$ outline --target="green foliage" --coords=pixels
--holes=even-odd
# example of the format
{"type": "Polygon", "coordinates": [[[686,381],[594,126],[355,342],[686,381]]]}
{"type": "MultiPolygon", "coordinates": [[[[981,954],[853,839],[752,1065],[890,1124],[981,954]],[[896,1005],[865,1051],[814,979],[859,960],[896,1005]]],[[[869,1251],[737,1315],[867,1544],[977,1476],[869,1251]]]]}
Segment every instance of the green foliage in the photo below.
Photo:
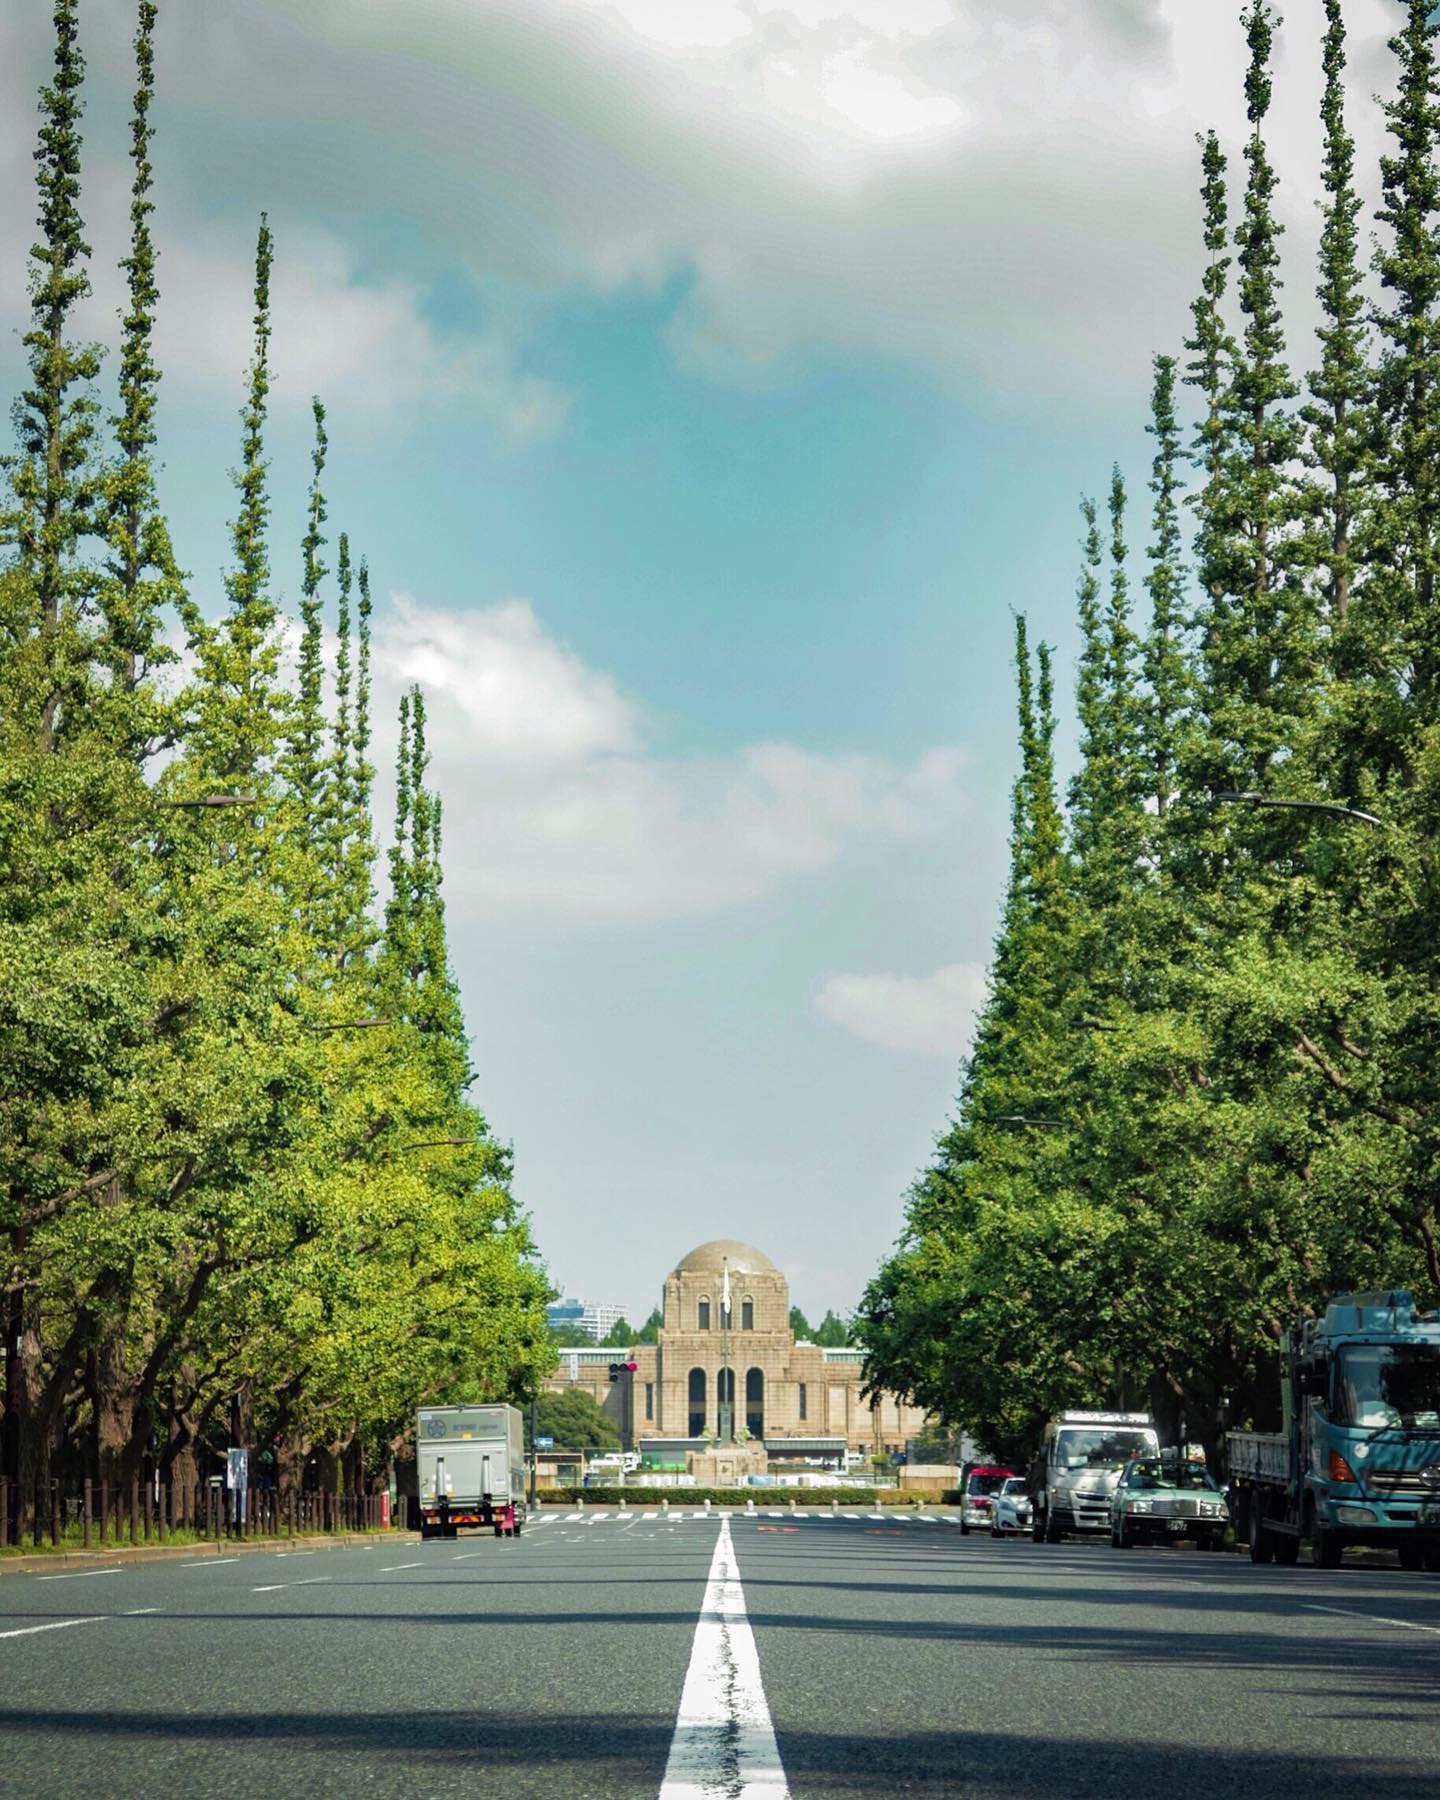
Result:
{"type": "Polygon", "coordinates": [[[813,1329],[801,1308],[795,1304],[790,1309],[789,1319],[790,1329],[798,1341],[813,1341],[813,1329]]]}
{"type": "Polygon", "coordinates": [[[27,1496],[53,1456],[127,1482],[154,1448],[177,1475],[224,1441],[272,1444],[285,1475],[314,1451],[377,1465],[410,1426],[416,1404],[458,1387],[485,1399],[531,1394],[555,1362],[543,1319],[550,1291],[511,1191],[511,1159],[468,1094],[472,1074],[444,926],[440,801],[426,785],[423,698],[409,695],[395,929],[381,943],[373,925],[368,571],[360,563],[356,662],[349,662],[351,568],[343,545],[344,686],[328,723],[321,667],[324,413],[316,402],[317,445],[303,558],[301,692],[291,696],[281,676],[279,610],[270,592],[265,444],[273,243],[262,219],[255,266],[255,320],[224,614],[201,618],[175,567],[153,480],[159,375],[151,350],[158,291],[150,201],[155,6],[139,0],[130,218],[114,460],[103,459],[87,387],[99,359],[68,339],[70,312],[89,287],[78,211],[80,60],[73,4],[56,5],[57,74],[43,95],[38,172],[43,240],[32,253],[30,367],[4,519],[10,549],[0,571],[0,1044],[0,1203],[7,1338],[17,1338],[18,1473],[27,1496]],[[193,676],[177,695],[159,685],[165,637],[179,622],[195,651],[193,676]]]}
{"type": "MultiPolygon", "coordinates": [[[[621,1448],[621,1438],[617,1429],[588,1392],[576,1387],[557,1392],[543,1391],[536,1399],[535,1414],[537,1436],[552,1436],[556,1450],[615,1449],[621,1448]]],[[[531,1445],[529,1408],[525,1412],[526,1445],[531,1445]]]]}
{"type": "Polygon", "coordinates": [[[1303,408],[1285,360],[1272,169],[1265,140],[1275,19],[1267,0],[1249,0],[1242,21],[1249,48],[1244,199],[1232,240],[1225,155],[1214,132],[1202,139],[1203,272],[1184,374],[1196,416],[1177,417],[1175,360],[1153,364],[1149,626],[1138,642],[1128,626],[1123,484],[1111,480],[1109,609],[1098,512],[1084,509],[1077,702],[1082,754],[1063,833],[1056,828],[1046,658],[1017,623],[1019,766],[1012,807],[1011,868],[986,1004],[951,1125],[909,1198],[905,1233],[868,1288],[857,1321],[871,1387],[899,1390],[1012,1460],[1031,1448],[1047,1413],[1064,1404],[1151,1405],[1171,1437],[1182,1422],[1220,1460],[1223,1423],[1273,1418],[1275,1343],[1283,1323],[1338,1288],[1403,1285],[1440,1295],[1440,1219],[1433,1176],[1440,1133],[1440,1009],[1435,999],[1440,910],[1432,848],[1440,822],[1440,659],[1434,571],[1440,550],[1440,111],[1431,7],[1412,0],[1393,43],[1399,86],[1385,110],[1393,151],[1382,161],[1378,307],[1367,319],[1358,271],[1355,153],[1344,115],[1344,32],[1340,4],[1325,4],[1320,362],[1303,408]],[[1192,445],[1196,536],[1188,572],[1179,531],[1180,443],[1192,445]],[[1237,801],[1235,789],[1269,799],[1362,808],[1385,822],[1237,801]],[[1226,317],[1234,248],[1236,322],[1226,317]]]}

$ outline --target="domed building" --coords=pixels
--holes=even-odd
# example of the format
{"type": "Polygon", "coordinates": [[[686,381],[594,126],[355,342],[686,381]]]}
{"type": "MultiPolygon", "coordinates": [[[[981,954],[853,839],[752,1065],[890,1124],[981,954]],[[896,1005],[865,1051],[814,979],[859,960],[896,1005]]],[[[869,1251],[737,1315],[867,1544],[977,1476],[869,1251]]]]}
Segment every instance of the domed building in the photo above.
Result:
{"type": "Polygon", "coordinates": [[[862,1351],[797,1342],[791,1329],[788,1279],[762,1251],[738,1240],[721,1238],[701,1244],[684,1256],[665,1279],[658,1342],[624,1351],[608,1348],[562,1350],[558,1371],[546,1385],[562,1391],[576,1385],[590,1392],[619,1429],[624,1445],[655,1463],[680,1463],[733,1440],[775,1460],[842,1464],[847,1452],[872,1455],[897,1451],[923,1431],[927,1415],[886,1395],[873,1402],[861,1395],[862,1351]],[[611,1375],[612,1366],[632,1361],[637,1367],[611,1375]]]}

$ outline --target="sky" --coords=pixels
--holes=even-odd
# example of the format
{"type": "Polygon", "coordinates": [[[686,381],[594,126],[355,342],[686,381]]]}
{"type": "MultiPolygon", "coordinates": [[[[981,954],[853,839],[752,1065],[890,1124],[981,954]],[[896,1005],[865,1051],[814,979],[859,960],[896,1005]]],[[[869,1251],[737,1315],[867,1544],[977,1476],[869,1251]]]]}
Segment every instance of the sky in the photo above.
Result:
{"type": "MultiPolygon", "coordinates": [[[[400,692],[424,686],[447,829],[446,898],[483,1110],[516,1155],[516,1187],[555,1287],[646,1315],[679,1257],[712,1236],[754,1241],[784,1270],[807,1313],[848,1312],[901,1229],[904,1197],[950,1115],[997,924],[1013,768],[1012,615],[1056,646],[1068,705],[1080,495],[1103,492],[1118,461],[1133,489],[1136,586],[1142,577],[1150,358],[1180,351],[1199,271],[1198,132],[1214,125],[1239,170],[1245,132],[1239,0],[304,0],[161,0],[155,105],[162,495],[194,594],[212,614],[221,604],[259,214],[275,232],[271,551],[277,589],[293,609],[299,586],[311,394],[328,406],[330,527],[368,557],[376,589],[377,751],[384,771],[400,692]]],[[[81,0],[87,79],[83,210],[95,256],[85,330],[113,345],[127,199],[131,0],[81,0]]],[[[1295,362],[1312,363],[1321,0],[1288,0],[1277,50],[1273,144],[1295,362]]],[[[36,94],[50,57],[49,6],[17,0],[0,13],[0,387],[20,381],[36,94]]],[[[1363,174],[1374,168],[1399,0],[1352,0],[1350,89],[1363,174]]]]}

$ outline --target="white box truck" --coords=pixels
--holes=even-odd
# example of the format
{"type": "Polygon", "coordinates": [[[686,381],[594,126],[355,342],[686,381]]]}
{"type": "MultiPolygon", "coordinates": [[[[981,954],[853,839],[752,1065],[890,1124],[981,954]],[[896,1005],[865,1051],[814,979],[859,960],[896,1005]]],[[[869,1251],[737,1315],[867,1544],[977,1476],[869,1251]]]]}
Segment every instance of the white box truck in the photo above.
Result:
{"type": "Polygon", "coordinates": [[[502,1404],[423,1407],[418,1413],[416,1434],[421,1536],[456,1536],[461,1527],[493,1529],[496,1535],[519,1536],[526,1514],[526,1481],[522,1415],[515,1406],[502,1404]]]}

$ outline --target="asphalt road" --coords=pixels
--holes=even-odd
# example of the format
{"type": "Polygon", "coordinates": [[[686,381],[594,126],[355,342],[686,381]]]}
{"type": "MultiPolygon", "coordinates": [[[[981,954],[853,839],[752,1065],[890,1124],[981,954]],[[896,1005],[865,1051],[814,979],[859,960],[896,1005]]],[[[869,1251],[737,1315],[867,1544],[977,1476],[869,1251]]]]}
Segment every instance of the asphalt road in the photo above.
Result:
{"type": "Polygon", "coordinates": [[[1440,1578],[1384,1568],[1282,1569],[1180,1549],[1112,1551],[1104,1544],[995,1543],[936,1519],[646,1516],[639,1512],[534,1521],[518,1543],[485,1538],[284,1555],[270,1552],[0,1581],[0,1791],[12,1796],[305,1793],[653,1798],[670,1768],[671,1793],[819,1797],[906,1794],[1012,1797],[1245,1795],[1384,1800],[1440,1794],[1440,1578]],[[732,1758],[714,1787],[676,1781],[677,1712],[695,1744],[732,1758]],[[727,1727],[704,1708],[740,1709],[727,1727]]]}

